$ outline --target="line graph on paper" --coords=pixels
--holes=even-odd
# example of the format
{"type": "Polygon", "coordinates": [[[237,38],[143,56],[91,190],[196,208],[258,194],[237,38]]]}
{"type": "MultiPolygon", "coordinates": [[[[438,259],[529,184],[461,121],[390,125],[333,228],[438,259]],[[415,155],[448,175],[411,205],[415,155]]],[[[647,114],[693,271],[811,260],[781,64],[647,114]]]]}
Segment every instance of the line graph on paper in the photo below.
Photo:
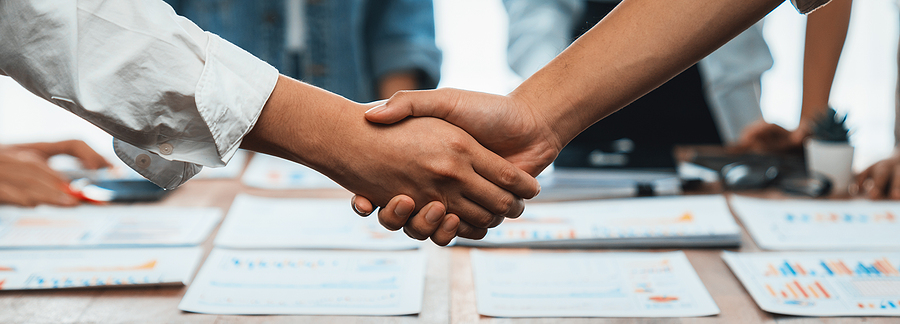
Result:
{"type": "Polygon", "coordinates": [[[212,253],[179,307],[183,310],[224,314],[340,314],[344,312],[362,312],[366,314],[392,314],[399,309],[418,308],[416,301],[420,302],[424,265],[418,252],[283,251],[269,250],[232,250],[216,249],[212,253]]]}

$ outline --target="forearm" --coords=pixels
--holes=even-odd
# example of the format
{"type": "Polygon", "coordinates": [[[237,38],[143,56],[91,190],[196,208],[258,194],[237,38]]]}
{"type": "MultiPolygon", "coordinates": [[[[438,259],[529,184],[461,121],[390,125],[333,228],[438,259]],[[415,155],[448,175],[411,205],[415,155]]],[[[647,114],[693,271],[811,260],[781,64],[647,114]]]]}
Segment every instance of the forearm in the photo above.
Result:
{"type": "Polygon", "coordinates": [[[339,117],[346,113],[359,113],[361,119],[363,108],[353,109],[356,104],[349,100],[324,90],[282,75],[279,78],[254,127],[243,139],[241,148],[276,156],[309,166],[321,171],[323,166],[333,157],[320,156],[333,151],[339,151],[341,147],[329,147],[329,143],[333,143],[337,128],[349,126],[339,117]]]}
{"type": "Polygon", "coordinates": [[[657,1],[653,0],[625,0],[605,18],[555,59],[516,89],[511,96],[530,108],[547,123],[555,128],[559,142],[564,145],[587,127],[645,94],[679,73],[750,26],[780,4],[780,0],[719,1],[694,0],[657,1]]]}
{"type": "Polygon", "coordinates": [[[833,0],[830,4],[810,14],[807,21],[804,59],[802,104],[800,128],[804,128],[808,123],[827,109],[830,93],[840,56],[847,34],[850,17],[852,0],[833,0]]]}

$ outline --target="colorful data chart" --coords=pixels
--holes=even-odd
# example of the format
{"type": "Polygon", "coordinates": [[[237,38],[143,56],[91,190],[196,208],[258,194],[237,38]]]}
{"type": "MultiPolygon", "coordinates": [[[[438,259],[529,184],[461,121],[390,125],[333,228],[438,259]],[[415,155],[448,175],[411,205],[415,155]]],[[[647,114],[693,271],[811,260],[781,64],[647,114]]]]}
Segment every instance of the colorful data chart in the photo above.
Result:
{"type": "Polygon", "coordinates": [[[900,248],[900,222],[897,218],[900,213],[900,202],[872,201],[774,200],[732,196],[731,203],[734,210],[760,248],[771,250],[854,250],[895,249],[900,248]]]}
{"type": "Polygon", "coordinates": [[[483,315],[501,317],[682,317],[716,315],[719,310],[685,256],[682,252],[650,253],[498,253],[473,250],[471,255],[473,268],[478,312],[483,315]]]}
{"type": "Polygon", "coordinates": [[[244,173],[242,177],[242,182],[247,186],[264,189],[274,189],[278,190],[293,189],[342,189],[342,187],[329,178],[314,170],[300,164],[272,156],[261,154],[255,154],[244,173]]]}
{"type": "Polygon", "coordinates": [[[146,249],[51,250],[0,251],[0,290],[43,289],[132,286],[137,285],[187,285],[202,257],[202,248],[172,248],[146,249]]]}
{"type": "Polygon", "coordinates": [[[423,242],[411,239],[400,231],[393,232],[383,228],[376,217],[360,217],[351,210],[346,199],[312,199],[266,198],[240,194],[234,201],[224,222],[217,235],[215,242],[216,247],[233,248],[286,248],[331,249],[388,250],[413,249],[418,248],[423,242]]]}
{"type": "Polygon", "coordinates": [[[249,250],[236,250],[214,249],[181,302],[178,309],[192,312],[218,314],[295,314],[318,315],[402,315],[419,313],[421,309],[424,288],[426,256],[420,251],[366,252],[343,251],[249,250]]]}
{"type": "Polygon", "coordinates": [[[221,219],[221,210],[214,208],[177,207],[151,207],[145,206],[111,207],[84,206],[73,208],[59,208],[43,206],[35,208],[26,208],[4,207],[0,208],[0,249],[31,248],[61,248],[163,246],[190,246],[202,243],[221,219]]]}
{"type": "Polygon", "coordinates": [[[725,198],[720,195],[702,196],[659,197],[548,203],[527,203],[525,212],[519,218],[506,220],[502,225],[490,230],[483,240],[458,239],[456,244],[487,247],[508,246],[557,247],[687,247],[710,246],[736,246],[740,244],[740,229],[729,210],[725,198]]]}
{"type": "Polygon", "coordinates": [[[815,316],[900,316],[900,254],[894,253],[889,254],[872,252],[742,253],[724,252],[723,258],[761,308],[769,312],[792,315],[815,316]]]}

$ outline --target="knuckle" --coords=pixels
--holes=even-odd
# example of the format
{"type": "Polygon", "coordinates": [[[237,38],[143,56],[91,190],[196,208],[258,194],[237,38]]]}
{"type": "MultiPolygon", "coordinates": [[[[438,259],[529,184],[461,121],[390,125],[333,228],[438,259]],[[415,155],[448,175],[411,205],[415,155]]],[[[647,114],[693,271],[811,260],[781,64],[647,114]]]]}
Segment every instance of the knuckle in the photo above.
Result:
{"type": "Polygon", "coordinates": [[[494,212],[499,215],[506,216],[513,212],[517,199],[511,195],[504,195],[497,200],[497,205],[495,206],[496,210],[494,212]]]}
{"type": "Polygon", "coordinates": [[[515,166],[509,165],[505,165],[500,171],[498,175],[498,181],[499,181],[498,185],[505,187],[509,187],[514,185],[518,182],[519,178],[519,173],[515,166]]]}
{"type": "Polygon", "coordinates": [[[504,221],[505,217],[499,216],[493,216],[493,218],[492,223],[487,227],[489,228],[493,228],[499,226],[504,221]]]}
{"type": "Polygon", "coordinates": [[[448,159],[436,159],[431,161],[428,165],[427,170],[439,178],[446,180],[453,179],[457,179],[459,176],[460,168],[456,162],[448,159]]]}

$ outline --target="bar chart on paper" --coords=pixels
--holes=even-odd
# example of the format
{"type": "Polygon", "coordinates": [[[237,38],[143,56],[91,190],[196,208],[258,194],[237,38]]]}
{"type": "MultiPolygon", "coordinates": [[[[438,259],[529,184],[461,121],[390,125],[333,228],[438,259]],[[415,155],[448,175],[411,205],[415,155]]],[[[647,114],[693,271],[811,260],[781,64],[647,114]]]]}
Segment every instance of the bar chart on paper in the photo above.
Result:
{"type": "Polygon", "coordinates": [[[267,250],[236,250],[214,249],[181,302],[178,309],[192,312],[218,314],[296,314],[319,315],[402,315],[418,313],[421,309],[424,285],[425,255],[417,251],[382,252],[267,250]]]}
{"type": "Polygon", "coordinates": [[[900,208],[900,202],[794,200],[772,200],[732,196],[731,203],[737,215],[746,227],[760,248],[772,250],[849,250],[872,249],[900,249],[900,208]]]}
{"type": "Polygon", "coordinates": [[[73,288],[86,287],[108,287],[142,285],[179,285],[188,283],[202,256],[202,248],[165,248],[161,249],[110,249],[88,250],[48,250],[0,251],[0,290],[73,288]]]}
{"type": "Polygon", "coordinates": [[[300,164],[272,156],[261,154],[255,154],[251,160],[241,179],[244,184],[251,187],[266,189],[276,189],[280,190],[291,189],[341,189],[342,187],[327,177],[310,168],[300,164]]]}
{"type": "Polygon", "coordinates": [[[490,230],[483,240],[458,239],[456,244],[463,245],[488,247],[503,246],[556,247],[689,247],[716,246],[736,246],[740,244],[740,229],[729,211],[725,197],[718,195],[706,196],[664,197],[548,203],[529,203],[521,217],[504,221],[503,225],[490,230]]]}
{"type": "Polygon", "coordinates": [[[499,253],[472,250],[472,260],[478,311],[481,315],[508,317],[669,317],[702,316],[718,314],[719,310],[682,252],[647,253],[499,253]]]}
{"type": "Polygon", "coordinates": [[[770,312],[793,315],[816,316],[840,316],[844,315],[875,316],[900,316],[900,254],[891,253],[858,252],[814,253],[738,253],[724,252],[723,258],[761,308],[770,312]]]}

